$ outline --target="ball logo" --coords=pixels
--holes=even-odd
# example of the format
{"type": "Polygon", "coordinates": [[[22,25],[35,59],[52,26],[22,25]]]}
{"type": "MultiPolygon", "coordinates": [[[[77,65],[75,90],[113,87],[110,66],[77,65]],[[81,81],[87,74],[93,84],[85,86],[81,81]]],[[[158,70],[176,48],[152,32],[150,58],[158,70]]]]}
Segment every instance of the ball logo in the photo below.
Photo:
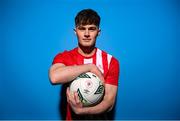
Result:
{"type": "Polygon", "coordinates": [[[91,89],[93,85],[91,81],[92,80],[86,80],[85,83],[85,87],[87,88],[84,89],[84,93],[89,94],[90,90],[89,92],[90,87],[91,89]]]}
{"type": "Polygon", "coordinates": [[[86,88],[88,89],[92,87],[93,85],[91,81],[92,80],[86,80],[85,85],[86,83],[86,88]]]}
{"type": "Polygon", "coordinates": [[[89,94],[90,91],[86,89],[84,89],[84,93],[89,94]]]}

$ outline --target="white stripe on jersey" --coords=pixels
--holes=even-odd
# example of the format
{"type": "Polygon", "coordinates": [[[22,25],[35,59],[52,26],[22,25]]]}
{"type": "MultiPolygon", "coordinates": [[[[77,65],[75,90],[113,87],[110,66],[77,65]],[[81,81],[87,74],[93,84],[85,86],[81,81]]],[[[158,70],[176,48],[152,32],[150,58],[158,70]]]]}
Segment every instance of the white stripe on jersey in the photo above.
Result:
{"type": "Polygon", "coordinates": [[[97,48],[96,59],[96,65],[100,70],[103,74],[104,72],[103,66],[102,55],[102,51],[101,50],[97,48]]]}
{"type": "Polygon", "coordinates": [[[112,55],[108,54],[107,54],[108,65],[108,69],[109,69],[110,64],[112,57],[112,55]]]}
{"type": "Polygon", "coordinates": [[[93,62],[93,58],[89,58],[91,59],[84,59],[84,64],[92,64],[93,62]]]}

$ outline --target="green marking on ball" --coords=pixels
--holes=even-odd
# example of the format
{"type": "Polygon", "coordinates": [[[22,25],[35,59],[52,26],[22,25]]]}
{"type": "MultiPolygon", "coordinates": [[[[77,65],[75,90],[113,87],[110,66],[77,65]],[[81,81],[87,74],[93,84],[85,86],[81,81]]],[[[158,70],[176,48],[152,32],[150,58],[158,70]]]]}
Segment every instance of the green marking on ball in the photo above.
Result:
{"type": "Polygon", "coordinates": [[[82,78],[91,78],[88,74],[84,73],[81,74],[77,77],[82,78]]]}
{"type": "Polygon", "coordinates": [[[94,94],[103,94],[104,90],[104,86],[103,85],[99,85],[99,86],[94,94]]]}
{"type": "Polygon", "coordinates": [[[79,99],[83,104],[87,104],[87,102],[83,97],[81,93],[79,87],[77,91],[79,98],[79,99]]]}

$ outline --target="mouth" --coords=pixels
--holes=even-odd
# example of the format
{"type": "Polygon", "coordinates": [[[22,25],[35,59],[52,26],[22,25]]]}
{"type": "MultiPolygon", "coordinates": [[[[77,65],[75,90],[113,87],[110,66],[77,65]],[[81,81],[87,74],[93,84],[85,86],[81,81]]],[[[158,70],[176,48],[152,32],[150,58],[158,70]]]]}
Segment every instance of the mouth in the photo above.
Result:
{"type": "Polygon", "coordinates": [[[84,39],[82,40],[86,42],[91,41],[91,39],[84,39]]]}

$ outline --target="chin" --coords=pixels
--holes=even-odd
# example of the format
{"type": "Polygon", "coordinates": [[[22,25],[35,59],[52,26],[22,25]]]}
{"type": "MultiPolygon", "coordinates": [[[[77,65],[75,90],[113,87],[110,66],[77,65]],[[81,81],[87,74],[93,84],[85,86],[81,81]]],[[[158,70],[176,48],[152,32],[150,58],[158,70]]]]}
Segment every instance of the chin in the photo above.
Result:
{"type": "Polygon", "coordinates": [[[92,47],[92,45],[82,45],[82,47],[88,48],[92,47]]]}
{"type": "Polygon", "coordinates": [[[89,43],[82,43],[81,46],[88,47],[90,47],[94,45],[90,43],[89,43]]]}
{"type": "Polygon", "coordinates": [[[80,47],[89,48],[94,47],[94,45],[90,44],[80,44],[80,47]]]}

